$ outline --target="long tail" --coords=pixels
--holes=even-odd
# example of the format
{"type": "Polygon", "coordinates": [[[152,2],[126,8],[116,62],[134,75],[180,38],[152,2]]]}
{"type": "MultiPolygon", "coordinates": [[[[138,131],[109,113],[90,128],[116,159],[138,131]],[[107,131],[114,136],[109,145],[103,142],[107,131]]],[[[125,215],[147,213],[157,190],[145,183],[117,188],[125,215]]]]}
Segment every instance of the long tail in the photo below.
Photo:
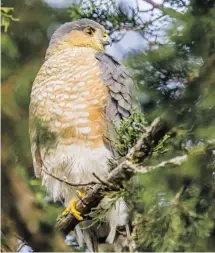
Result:
{"type": "MultiPolygon", "coordinates": [[[[124,226],[127,224],[128,214],[128,209],[126,204],[123,198],[119,198],[109,212],[107,216],[107,219],[109,223],[110,227],[110,232],[106,240],[107,243],[112,244],[113,244],[116,234],[116,230],[118,226],[124,226]]],[[[106,201],[108,201],[108,198],[106,198],[106,201]]],[[[110,202],[110,199],[109,200],[110,202]]]]}
{"type": "Polygon", "coordinates": [[[113,244],[113,243],[115,239],[116,234],[116,230],[117,226],[112,226],[109,234],[106,240],[107,243],[112,244],[113,244]]]}
{"type": "Polygon", "coordinates": [[[98,252],[98,243],[96,227],[93,225],[92,224],[92,221],[83,221],[77,225],[75,229],[76,235],[77,240],[80,247],[83,247],[85,242],[87,247],[90,252],[98,252]],[[89,227],[91,225],[93,226],[89,227]],[[89,228],[86,228],[87,227],[89,228]]]}

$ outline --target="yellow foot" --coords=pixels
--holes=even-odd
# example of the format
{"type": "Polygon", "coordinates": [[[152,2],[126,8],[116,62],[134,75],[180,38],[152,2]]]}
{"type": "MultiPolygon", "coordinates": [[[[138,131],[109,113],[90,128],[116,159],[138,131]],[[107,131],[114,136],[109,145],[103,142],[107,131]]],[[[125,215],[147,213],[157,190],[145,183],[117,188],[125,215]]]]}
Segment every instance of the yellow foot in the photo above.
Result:
{"type": "Polygon", "coordinates": [[[67,208],[63,211],[62,215],[65,215],[69,213],[70,211],[71,213],[77,220],[82,221],[83,219],[83,217],[82,217],[80,212],[76,209],[76,204],[77,204],[79,200],[77,198],[76,200],[72,200],[67,208]]]}
{"type": "Polygon", "coordinates": [[[77,190],[76,192],[79,199],[72,200],[67,208],[63,211],[62,215],[66,215],[67,214],[70,212],[77,220],[82,221],[83,219],[83,217],[82,217],[80,212],[76,209],[76,205],[79,201],[81,198],[85,196],[85,193],[77,190]]]}

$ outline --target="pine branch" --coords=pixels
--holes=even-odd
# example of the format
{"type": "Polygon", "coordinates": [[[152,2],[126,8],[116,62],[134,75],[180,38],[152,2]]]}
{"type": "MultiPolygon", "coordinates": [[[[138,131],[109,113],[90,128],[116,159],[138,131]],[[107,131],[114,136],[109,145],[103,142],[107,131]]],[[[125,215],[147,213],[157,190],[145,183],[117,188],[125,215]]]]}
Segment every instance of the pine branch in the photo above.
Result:
{"type": "MultiPolygon", "coordinates": [[[[146,133],[143,134],[137,143],[128,153],[125,160],[121,163],[113,170],[110,173],[107,179],[107,183],[118,185],[122,186],[122,182],[131,178],[137,171],[135,166],[140,162],[142,162],[147,158],[151,156],[153,147],[159,142],[170,129],[169,125],[164,121],[157,117],[153,122],[146,133]]],[[[92,207],[96,207],[103,198],[104,185],[100,184],[96,184],[89,190],[82,200],[78,202],[77,206],[77,210],[81,212],[82,215],[87,215],[90,211],[92,207]],[[82,205],[84,201],[86,205],[82,205]]],[[[58,230],[66,234],[73,230],[79,222],[70,213],[66,215],[62,215],[58,217],[56,226],[58,230]]],[[[147,173],[148,171],[144,172],[147,173]]]]}
{"type": "Polygon", "coordinates": [[[140,166],[133,164],[129,162],[126,164],[135,171],[139,173],[147,173],[157,169],[162,168],[169,166],[174,167],[182,165],[186,160],[187,162],[188,156],[186,155],[182,156],[179,156],[166,161],[164,161],[159,164],[155,166],[149,166],[143,167],[145,166],[140,166]]]}

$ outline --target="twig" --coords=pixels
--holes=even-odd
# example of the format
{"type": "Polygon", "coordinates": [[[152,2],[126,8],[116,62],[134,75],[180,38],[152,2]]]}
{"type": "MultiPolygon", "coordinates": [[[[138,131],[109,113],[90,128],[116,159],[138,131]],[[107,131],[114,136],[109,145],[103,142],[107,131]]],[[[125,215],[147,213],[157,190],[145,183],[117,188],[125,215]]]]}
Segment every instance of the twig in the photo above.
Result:
{"type": "Polygon", "coordinates": [[[84,183],[74,184],[57,176],[52,173],[49,172],[43,168],[42,169],[43,173],[44,172],[48,175],[59,181],[64,183],[68,185],[73,187],[86,186],[98,184],[95,182],[84,183]]]}
{"type": "MultiPolygon", "coordinates": [[[[142,31],[147,28],[147,27],[151,25],[156,21],[164,17],[167,14],[163,14],[155,18],[154,19],[147,22],[139,25],[135,27],[130,27],[125,25],[121,26],[120,26],[119,30],[121,31],[125,30],[123,31],[134,31],[139,32],[137,31],[142,31]]],[[[120,40],[122,39],[121,37],[120,40]]]]}
{"type": "MultiPolygon", "coordinates": [[[[25,242],[21,241],[20,245],[19,246],[16,251],[18,252],[22,252],[20,251],[22,250],[24,246],[28,246],[28,244],[25,242]]],[[[30,247],[31,246],[29,246],[29,247],[30,247]]]]}
{"type": "Polygon", "coordinates": [[[147,173],[154,170],[161,168],[163,168],[169,166],[174,167],[182,165],[186,160],[187,162],[188,156],[186,155],[182,156],[179,156],[166,161],[164,161],[159,164],[155,166],[140,166],[133,164],[129,162],[128,162],[125,164],[134,170],[139,173],[147,173]]]}
{"type": "Polygon", "coordinates": [[[118,188],[111,183],[103,180],[98,177],[95,173],[92,173],[95,178],[102,184],[106,186],[110,189],[119,190],[119,188],[118,188]]]}
{"type": "Polygon", "coordinates": [[[152,5],[153,8],[161,9],[162,7],[162,5],[158,4],[151,0],[142,0],[151,5],[152,5]]]}
{"type": "Polygon", "coordinates": [[[171,202],[171,205],[175,205],[174,206],[178,205],[180,197],[181,197],[185,190],[185,186],[184,186],[182,187],[181,187],[177,193],[174,198],[171,202]]]}
{"type": "Polygon", "coordinates": [[[138,13],[143,13],[151,11],[155,8],[152,7],[151,9],[144,10],[140,10],[140,9],[139,5],[138,0],[136,0],[136,5],[138,13]]]}

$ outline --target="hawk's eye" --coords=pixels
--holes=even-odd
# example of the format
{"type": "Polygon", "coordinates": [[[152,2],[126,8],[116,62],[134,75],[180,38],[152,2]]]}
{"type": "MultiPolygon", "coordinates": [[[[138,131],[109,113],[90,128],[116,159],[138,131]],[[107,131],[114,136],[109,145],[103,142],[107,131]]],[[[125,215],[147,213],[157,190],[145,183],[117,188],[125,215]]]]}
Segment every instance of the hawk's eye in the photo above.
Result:
{"type": "Polygon", "coordinates": [[[105,32],[103,35],[104,38],[107,38],[108,36],[107,32],[106,34],[105,32]]]}
{"type": "Polygon", "coordinates": [[[84,29],[85,32],[90,35],[93,36],[95,32],[95,28],[94,30],[92,27],[88,27],[84,29]]]}

